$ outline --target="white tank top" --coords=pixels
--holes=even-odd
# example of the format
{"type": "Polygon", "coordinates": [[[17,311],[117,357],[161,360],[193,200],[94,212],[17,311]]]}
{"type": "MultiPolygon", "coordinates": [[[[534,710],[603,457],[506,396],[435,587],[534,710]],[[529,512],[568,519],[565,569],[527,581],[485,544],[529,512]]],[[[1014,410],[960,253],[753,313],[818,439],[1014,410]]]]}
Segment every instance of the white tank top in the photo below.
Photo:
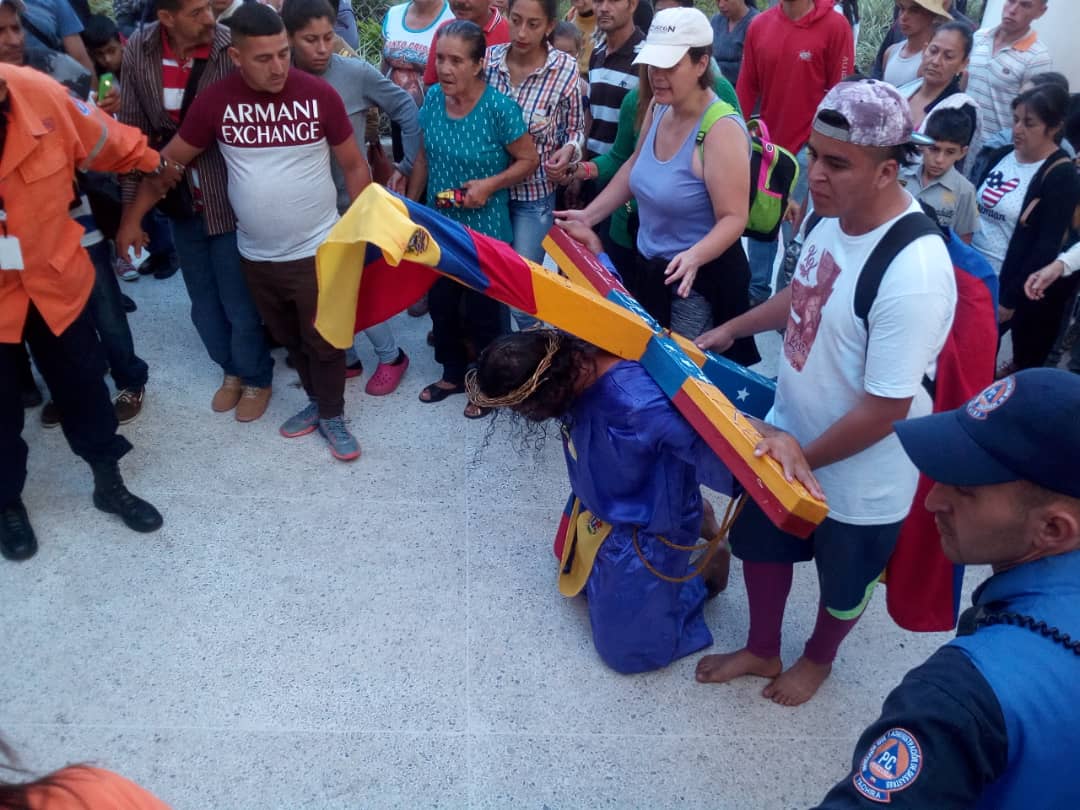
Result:
{"type": "Polygon", "coordinates": [[[895,87],[901,86],[918,78],[918,72],[922,59],[922,52],[918,52],[911,56],[907,57],[902,56],[903,49],[906,45],[906,41],[897,44],[893,51],[889,60],[884,69],[883,79],[895,87]]]}
{"type": "Polygon", "coordinates": [[[444,2],[442,9],[430,26],[420,30],[410,29],[404,21],[410,3],[406,2],[389,8],[383,20],[383,31],[384,41],[383,56],[388,66],[388,77],[400,87],[410,93],[419,107],[423,103],[424,91],[422,77],[428,58],[429,50],[438,26],[454,18],[448,2],[444,2]]]}

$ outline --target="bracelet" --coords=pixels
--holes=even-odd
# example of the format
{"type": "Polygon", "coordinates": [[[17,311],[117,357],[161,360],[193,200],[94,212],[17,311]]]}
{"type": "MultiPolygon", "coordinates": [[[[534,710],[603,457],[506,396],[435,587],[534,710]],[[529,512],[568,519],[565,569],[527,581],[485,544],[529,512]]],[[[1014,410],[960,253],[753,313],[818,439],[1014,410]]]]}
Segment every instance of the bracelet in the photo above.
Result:
{"type": "Polygon", "coordinates": [[[184,165],[161,156],[159,165],[153,172],[149,172],[152,176],[160,176],[166,168],[172,168],[180,173],[184,172],[186,168],[184,165]]]}

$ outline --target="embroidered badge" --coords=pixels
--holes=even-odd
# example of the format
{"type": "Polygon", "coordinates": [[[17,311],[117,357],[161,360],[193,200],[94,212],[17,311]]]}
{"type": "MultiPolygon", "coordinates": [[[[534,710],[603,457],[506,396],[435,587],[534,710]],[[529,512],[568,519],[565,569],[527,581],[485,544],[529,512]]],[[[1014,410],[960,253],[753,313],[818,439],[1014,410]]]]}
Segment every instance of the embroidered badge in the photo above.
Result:
{"type": "Polygon", "coordinates": [[[1010,398],[1015,389],[1015,379],[1012,375],[995,382],[971,400],[966,407],[968,415],[980,421],[987,419],[990,413],[999,408],[1010,398]]]}
{"type": "Polygon", "coordinates": [[[72,98],[71,100],[75,107],[79,110],[82,115],[86,116],[90,116],[92,112],[91,108],[86,104],[82,101],[78,99],[72,98]]]}
{"type": "Polygon", "coordinates": [[[889,803],[893,794],[911,786],[919,776],[923,765],[920,745],[911,733],[901,728],[893,728],[874,742],[853,777],[853,784],[860,794],[873,801],[880,803],[889,803]]]}
{"type": "Polygon", "coordinates": [[[421,255],[427,250],[429,242],[429,238],[427,234],[423,229],[417,228],[411,236],[407,244],[405,254],[408,255],[421,255]]]}

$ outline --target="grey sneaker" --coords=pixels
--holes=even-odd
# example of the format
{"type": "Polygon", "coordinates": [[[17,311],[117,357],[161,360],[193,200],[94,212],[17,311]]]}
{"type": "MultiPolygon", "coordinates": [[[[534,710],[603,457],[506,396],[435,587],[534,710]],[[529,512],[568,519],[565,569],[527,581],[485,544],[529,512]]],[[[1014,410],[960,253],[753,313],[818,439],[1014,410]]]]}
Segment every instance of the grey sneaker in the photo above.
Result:
{"type": "Polygon", "coordinates": [[[328,442],[331,454],[339,460],[346,461],[354,460],[360,456],[361,452],[357,441],[346,426],[343,416],[318,420],[318,430],[328,442]]]}
{"type": "Polygon", "coordinates": [[[318,407],[315,402],[310,402],[305,408],[284,422],[279,429],[280,434],[287,438],[299,437],[313,432],[319,424],[318,407]]]}

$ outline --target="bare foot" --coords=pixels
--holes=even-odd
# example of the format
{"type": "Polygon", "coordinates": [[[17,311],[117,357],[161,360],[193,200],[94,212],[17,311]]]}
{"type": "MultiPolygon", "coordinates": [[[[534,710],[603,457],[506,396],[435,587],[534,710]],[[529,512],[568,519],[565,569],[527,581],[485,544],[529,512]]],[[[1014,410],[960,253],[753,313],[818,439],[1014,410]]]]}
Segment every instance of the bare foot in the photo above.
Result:
{"type": "Polygon", "coordinates": [[[726,589],[729,579],[731,556],[730,550],[726,548],[720,548],[716,553],[703,572],[703,580],[707,590],[707,598],[711,599],[726,589]]]}
{"type": "Polygon", "coordinates": [[[703,683],[724,683],[739,677],[750,675],[768,678],[775,678],[782,672],[782,663],[779,657],[765,659],[754,655],[744,648],[732,653],[707,655],[699,660],[696,670],[696,681],[703,683]]]}
{"type": "Polygon", "coordinates": [[[820,665],[803,656],[791,667],[785,671],[763,690],[762,695],[781,705],[793,707],[804,703],[812,698],[831,672],[831,665],[820,665]]]}
{"type": "Polygon", "coordinates": [[[700,535],[704,539],[709,540],[719,534],[721,527],[712,505],[708,500],[703,498],[703,517],[700,535]]]}

